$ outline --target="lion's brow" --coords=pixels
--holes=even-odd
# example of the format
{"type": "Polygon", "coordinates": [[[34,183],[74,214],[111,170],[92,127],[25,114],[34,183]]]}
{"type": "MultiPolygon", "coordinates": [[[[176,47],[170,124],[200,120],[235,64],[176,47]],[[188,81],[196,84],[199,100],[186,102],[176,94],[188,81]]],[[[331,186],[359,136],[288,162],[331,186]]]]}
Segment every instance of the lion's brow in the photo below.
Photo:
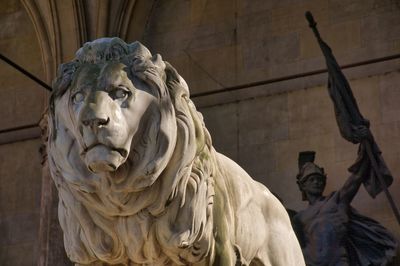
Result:
{"type": "Polygon", "coordinates": [[[72,87],[71,92],[71,94],[73,94],[80,91],[86,91],[90,90],[93,86],[92,84],[87,83],[85,84],[81,84],[80,86],[76,86],[72,87]]]}

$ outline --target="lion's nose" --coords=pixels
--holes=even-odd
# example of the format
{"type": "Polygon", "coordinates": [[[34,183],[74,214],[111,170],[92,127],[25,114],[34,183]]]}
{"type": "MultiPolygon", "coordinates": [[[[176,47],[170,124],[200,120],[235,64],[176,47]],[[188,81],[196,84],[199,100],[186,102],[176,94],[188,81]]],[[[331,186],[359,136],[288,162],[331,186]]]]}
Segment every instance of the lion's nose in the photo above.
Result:
{"type": "Polygon", "coordinates": [[[101,127],[106,126],[110,123],[110,117],[107,115],[109,110],[109,106],[107,97],[100,92],[94,94],[90,102],[83,108],[80,119],[82,124],[85,126],[93,128],[97,128],[101,127]]]}

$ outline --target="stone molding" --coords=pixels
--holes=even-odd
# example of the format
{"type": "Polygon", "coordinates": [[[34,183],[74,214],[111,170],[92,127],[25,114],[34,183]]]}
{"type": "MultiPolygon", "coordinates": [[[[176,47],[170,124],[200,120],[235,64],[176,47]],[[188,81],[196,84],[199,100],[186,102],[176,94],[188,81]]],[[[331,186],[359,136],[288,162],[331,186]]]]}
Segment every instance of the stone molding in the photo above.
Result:
{"type": "MultiPolygon", "coordinates": [[[[211,93],[205,96],[194,96],[193,100],[199,108],[203,108],[230,103],[247,100],[259,97],[266,97],[298,90],[320,86],[326,86],[328,77],[326,72],[324,73],[319,73],[297,78],[284,79],[279,81],[267,83],[267,84],[249,87],[238,90],[226,91],[219,93],[211,93]]],[[[393,72],[400,71],[399,65],[400,59],[399,57],[393,59],[364,65],[358,65],[344,70],[345,75],[350,81],[365,78],[371,76],[384,75],[393,72]]],[[[272,79],[278,80],[282,77],[272,79]]]]}

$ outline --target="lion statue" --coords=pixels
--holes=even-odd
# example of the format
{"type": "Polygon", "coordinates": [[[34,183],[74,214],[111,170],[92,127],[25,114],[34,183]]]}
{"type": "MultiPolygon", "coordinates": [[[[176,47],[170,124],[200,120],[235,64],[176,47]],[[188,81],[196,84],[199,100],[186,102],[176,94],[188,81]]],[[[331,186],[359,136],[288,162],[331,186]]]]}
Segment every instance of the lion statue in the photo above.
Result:
{"type": "Polygon", "coordinates": [[[78,50],[74,60],[60,66],[50,101],[48,150],[50,171],[59,193],[59,219],[64,235],[64,244],[68,257],[77,265],[268,265],[280,266],[304,265],[302,254],[285,209],[266,187],[255,181],[235,163],[214,150],[202,117],[189,98],[188,86],[174,68],[157,54],[152,56],[148,49],[138,42],[128,44],[117,38],[103,38],[87,43],[78,50]]]}

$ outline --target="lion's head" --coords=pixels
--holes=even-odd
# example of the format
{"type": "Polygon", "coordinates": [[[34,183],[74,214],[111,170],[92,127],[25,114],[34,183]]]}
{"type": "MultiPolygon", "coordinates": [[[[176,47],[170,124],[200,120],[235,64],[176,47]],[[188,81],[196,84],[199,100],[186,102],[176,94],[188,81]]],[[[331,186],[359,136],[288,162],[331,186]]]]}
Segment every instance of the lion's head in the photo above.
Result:
{"type": "Polygon", "coordinates": [[[152,184],[171,155],[176,136],[176,125],[170,121],[176,119],[165,81],[165,64],[159,56],[152,57],[148,50],[137,42],[130,45],[124,43],[118,38],[111,39],[100,39],[87,44],[77,52],[75,61],[61,66],[58,78],[55,83],[55,91],[52,98],[52,114],[54,118],[53,130],[51,134],[56,146],[68,145],[67,150],[72,151],[65,154],[65,162],[69,162],[75,172],[77,165],[85,178],[78,176],[81,180],[74,180],[84,185],[90,185],[96,177],[88,172],[103,175],[111,176],[109,181],[116,186],[123,181],[123,189],[140,190],[152,184]],[[135,173],[127,181],[121,167],[124,163],[133,164],[135,173]],[[67,156],[75,156],[79,154],[78,159],[67,156]]]}
{"type": "Polygon", "coordinates": [[[65,244],[68,255],[73,261],[84,264],[99,260],[111,263],[124,263],[129,260],[139,263],[151,263],[171,260],[177,263],[184,261],[197,261],[208,252],[211,244],[209,240],[211,231],[207,230],[211,213],[207,207],[213,194],[211,174],[213,170],[210,161],[211,140],[203,124],[202,118],[190,100],[187,85],[174,69],[158,55],[152,56],[144,46],[137,42],[128,44],[117,38],[104,38],[86,44],[78,51],[74,60],[61,66],[53,86],[54,90],[51,98],[49,115],[50,119],[48,151],[51,172],[59,191],[60,199],[59,217],[64,233],[65,244]],[[193,255],[180,249],[195,246],[204,250],[193,255]]]}

